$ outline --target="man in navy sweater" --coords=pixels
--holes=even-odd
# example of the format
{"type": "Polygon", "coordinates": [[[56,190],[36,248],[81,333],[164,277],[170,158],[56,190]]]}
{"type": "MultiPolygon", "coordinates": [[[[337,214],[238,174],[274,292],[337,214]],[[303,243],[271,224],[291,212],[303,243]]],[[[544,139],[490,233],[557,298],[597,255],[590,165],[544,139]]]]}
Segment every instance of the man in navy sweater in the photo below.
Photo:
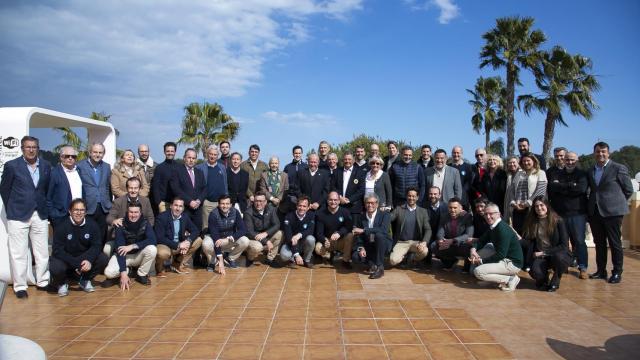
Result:
{"type": "Polygon", "coordinates": [[[349,210],[339,206],[340,202],[339,196],[336,191],[331,191],[328,196],[327,206],[321,209],[316,212],[316,237],[319,241],[315,245],[315,252],[331,263],[335,252],[340,251],[343,255],[342,260],[344,267],[351,269],[351,254],[353,246],[353,222],[349,210]]]}
{"type": "Polygon", "coordinates": [[[51,285],[57,287],[59,296],[67,296],[69,291],[68,278],[77,278],[80,288],[86,292],[95,292],[91,281],[95,276],[103,271],[109,259],[107,255],[102,253],[102,233],[97,223],[90,218],[85,216],[87,208],[83,199],[73,199],[70,205],[69,212],[70,216],[63,220],[55,230],[51,255],[49,263],[49,269],[51,276],[51,285]]]}
{"type": "Polygon", "coordinates": [[[296,210],[287,214],[284,221],[284,231],[285,241],[280,253],[280,257],[283,262],[291,262],[300,266],[303,265],[309,268],[313,268],[312,258],[316,240],[314,236],[315,226],[315,217],[313,212],[309,212],[309,200],[307,196],[302,195],[297,199],[296,210]]]}
{"type": "Polygon", "coordinates": [[[211,212],[218,207],[217,201],[220,196],[228,194],[228,188],[226,167],[218,160],[219,152],[218,148],[215,144],[211,144],[207,149],[207,161],[195,167],[200,170],[204,176],[204,182],[205,186],[204,193],[204,201],[202,207],[202,227],[205,228],[208,226],[208,219],[211,212]]]}
{"type": "Polygon", "coordinates": [[[238,268],[236,261],[249,245],[249,240],[246,235],[247,231],[240,212],[231,205],[231,200],[229,195],[222,195],[218,200],[218,208],[211,212],[208,221],[208,235],[205,235],[202,245],[203,251],[207,258],[209,264],[207,270],[213,272],[217,262],[219,274],[225,275],[223,256],[223,252],[230,252],[227,260],[230,268],[238,268]]]}

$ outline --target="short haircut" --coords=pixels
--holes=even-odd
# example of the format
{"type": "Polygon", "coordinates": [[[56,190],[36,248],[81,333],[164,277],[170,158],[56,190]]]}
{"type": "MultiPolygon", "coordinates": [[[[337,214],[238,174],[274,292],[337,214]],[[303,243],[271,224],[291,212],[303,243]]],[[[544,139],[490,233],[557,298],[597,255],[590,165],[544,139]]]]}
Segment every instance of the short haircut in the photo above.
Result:
{"type": "Polygon", "coordinates": [[[127,204],[127,212],[129,208],[131,208],[135,207],[140,209],[142,208],[141,203],[138,198],[136,201],[128,201],[127,204]]]}
{"type": "Polygon", "coordinates": [[[430,145],[426,144],[425,144],[421,146],[421,150],[426,149],[432,150],[430,149],[432,149],[430,145]]]}
{"type": "Polygon", "coordinates": [[[125,186],[127,187],[129,186],[131,182],[138,182],[138,186],[141,186],[141,181],[138,177],[134,176],[127,179],[126,182],[125,186]]]}
{"type": "Polygon", "coordinates": [[[564,147],[557,147],[553,149],[553,151],[554,155],[561,151],[567,152],[567,149],[564,147]]]}
{"type": "Polygon", "coordinates": [[[165,142],[163,146],[163,150],[166,151],[167,147],[173,147],[175,151],[176,148],[177,150],[177,144],[174,142],[165,142]]]}
{"type": "Polygon", "coordinates": [[[369,164],[376,162],[377,163],[382,164],[380,165],[384,164],[384,161],[378,156],[372,156],[368,161],[369,164]]]}
{"type": "Polygon", "coordinates": [[[222,201],[223,200],[227,199],[231,200],[231,199],[230,195],[226,194],[222,194],[224,195],[220,195],[217,200],[218,203],[222,201]]]}
{"type": "Polygon", "coordinates": [[[347,150],[343,152],[342,156],[343,158],[348,155],[353,157],[353,153],[349,150],[347,150]]]}
{"type": "Polygon", "coordinates": [[[27,136],[23,136],[21,140],[21,145],[23,148],[26,141],[31,141],[36,142],[36,144],[39,148],[39,139],[35,137],[26,135],[27,136]]]}
{"type": "Polygon", "coordinates": [[[399,144],[395,141],[393,140],[389,140],[391,141],[388,141],[386,145],[387,145],[388,148],[391,145],[393,145],[397,147],[398,145],[399,144]]]}
{"type": "Polygon", "coordinates": [[[447,156],[446,150],[442,149],[439,149],[435,151],[434,156],[440,153],[445,154],[443,155],[447,156]]]}
{"type": "Polygon", "coordinates": [[[429,193],[431,189],[437,189],[439,194],[440,192],[441,194],[441,189],[437,186],[431,186],[428,190],[429,193]]]}
{"type": "Polygon", "coordinates": [[[405,192],[406,196],[407,195],[412,191],[416,192],[416,194],[419,194],[419,191],[417,187],[413,186],[408,186],[405,192]]]}
{"type": "Polygon", "coordinates": [[[596,151],[597,148],[607,148],[605,149],[609,150],[609,145],[605,142],[604,142],[600,141],[602,142],[597,142],[594,146],[593,150],[596,151]]]}
{"type": "Polygon", "coordinates": [[[359,144],[360,145],[356,145],[355,147],[356,151],[358,149],[363,149],[364,151],[365,147],[363,145],[359,144]]]}
{"type": "Polygon", "coordinates": [[[479,204],[484,204],[486,206],[489,202],[489,201],[486,197],[482,196],[474,200],[474,206],[477,206],[479,204]]]}
{"type": "Polygon", "coordinates": [[[519,143],[526,142],[527,144],[531,144],[530,143],[529,139],[525,137],[520,137],[522,138],[519,138],[517,142],[519,143]]]}
{"type": "Polygon", "coordinates": [[[292,153],[293,153],[298,149],[302,151],[300,152],[303,152],[303,148],[299,145],[295,145],[292,149],[292,153]]]}
{"type": "Polygon", "coordinates": [[[367,195],[366,194],[364,198],[365,204],[369,199],[373,199],[377,202],[375,203],[379,203],[379,199],[378,195],[372,192],[367,195]]]}
{"type": "Polygon", "coordinates": [[[266,196],[266,192],[262,191],[257,191],[254,195],[254,200],[255,198],[255,197],[260,196],[264,196],[266,199],[267,194],[266,196]]]}
{"type": "Polygon", "coordinates": [[[448,200],[448,204],[450,204],[456,202],[460,204],[462,204],[461,199],[457,197],[453,197],[448,200]]]}
{"type": "Polygon", "coordinates": [[[410,146],[406,145],[402,147],[401,152],[409,151],[413,152],[413,150],[410,146]]]}
{"type": "Polygon", "coordinates": [[[485,207],[485,213],[488,210],[492,210],[497,212],[500,213],[500,211],[499,206],[492,202],[488,202],[485,207]]]}
{"type": "Polygon", "coordinates": [[[94,146],[98,146],[102,147],[102,150],[105,151],[105,147],[103,143],[93,142],[88,145],[88,150],[90,151],[92,150],[94,146]]]}
{"type": "Polygon", "coordinates": [[[253,150],[257,150],[259,152],[261,151],[259,145],[255,144],[252,144],[251,146],[250,144],[249,151],[253,150]]]}
{"type": "Polygon", "coordinates": [[[214,144],[210,144],[207,148],[207,152],[208,152],[213,149],[214,150],[218,151],[218,146],[214,144]]]}
{"type": "Polygon", "coordinates": [[[223,141],[220,141],[218,145],[221,146],[223,145],[221,144],[225,144],[225,143],[229,145],[230,148],[230,142],[226,140],[221,140],[223,141]]]}
{"type": "Polygon", "coordinates": [[[296,204],[300,204],[303,201],[307,201],[308,205],[310,202],[310,200],[308,196],[304,195],[300,195],[297,199],[296,204]]]}
{"type": "Polygon", "coordinates": [[[69,210],[72,210],[75,205],[79,203],[83,204],[83,205],[85,208],[86,211],[86,202],[81,198],[76,198],[71,201],[69,206],[69,210]]]}
{"type": "Polygon", "coordinates": [[[230,158],[232,158],[234,156],[238,156],[240,159],[241,161],[243,157],[241,156],[243,155],[238,152],[234,152],[230,154],[230,158]]]}
{"type": "Polygon", "coordinates": [[[197,158],[198,152],[193,148],[187,148],[184,153],[184,157],[186,157],[187,153],[191,151],[195,153],[197,158]]]}
{"type": "Polygon", "coordinates": [[[180,196],[174,196],[171,202],[172,205],[176,200],[182,201],[183,203],[185,202],[184,198],[183,198],[180,196]]]}

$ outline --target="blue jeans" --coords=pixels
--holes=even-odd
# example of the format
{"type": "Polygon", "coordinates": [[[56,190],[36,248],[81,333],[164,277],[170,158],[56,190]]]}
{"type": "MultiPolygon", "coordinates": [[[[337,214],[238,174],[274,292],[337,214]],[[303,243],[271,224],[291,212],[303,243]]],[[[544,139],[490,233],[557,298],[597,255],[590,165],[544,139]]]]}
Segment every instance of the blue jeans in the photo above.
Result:
{"type": "MultiPolygon", "coordinates": [[[[316,241],[314,236],[310,235],[304,239],[300,239],[299,242],[303,242],[303,254],[302,254],[304,262],[311,262],[316,241]]],[[[287,262],[292,260],[294,254],[289,244],[285,243],[282,247],[280,251],[280,257],[283,262],[287,262]]]]}
{"type": "Polygon", "coordinates": [[[575,215],[564,217],[565,224],[572,244],[574,246],[573,251],[573,255],[577,257],[578,267],[581,270],[587,270],[588,266],[588,254],[585,239],[586,225],[587,219],[586,215],[575,215]]]}

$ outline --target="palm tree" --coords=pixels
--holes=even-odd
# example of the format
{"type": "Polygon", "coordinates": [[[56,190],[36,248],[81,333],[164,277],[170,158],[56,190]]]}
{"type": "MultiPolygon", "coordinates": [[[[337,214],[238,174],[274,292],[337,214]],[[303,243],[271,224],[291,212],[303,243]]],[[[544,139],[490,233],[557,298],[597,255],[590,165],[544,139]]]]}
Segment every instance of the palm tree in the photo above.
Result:
{"type": "Polygon", "coordinates": [[[238,122],[234,121],[232,117],[224,112],[222,106],[216,103],[211,104],[207,102],[200,104],[195,102],[188,105],[184,108],[185,114],[182,123],[182,132],[181,137],[178,141],[179,144],[192,144],[196,151],[201,151],[206,158],[206,148],[211,144],[217,143],[223,140],[232,141],[240,130],[240,126],[238,122]]]}
{"type": "Polygon", "coordinates": [[[560,46],[556,46],[549,51],[542,54],[536,75],[536,84],[540,92],[538,97],[534,94],[518,96],[518,104],[528,116],[533,109],[546,113],[544,129],[543,156],[548,157],[553,141],[556,123],[568,126],[562,115],[563,106],[567,106],[572,114],[583,117],[588,120],[592,118],[594,110],[598,108],[593,98],[593,93],[600,89],[600,85],[594,75],[590,73],[593,64],[590,59],[578,54],[573,56],[560,46]]]}
{"type": "Polygon", "coordinates": [[[491,141],[490,134],[492,130],[499,131],[504,130],[505,120],[505,113],[503,103],[504,83],[500,77],[495,77],[485,78],[481,77],[477,79],[474,91],[467,88],[467,92],[472,95],[473,99],[468,102],[473,108],[474,114],[471,119],[473,128],[479,135],[484,129],[485,139],[485,148],[488,149],[491,141]]]}
{"type": "Polygon", "coordinates": [[[69,127],[58,127],[53,129],[62,133],[63,143],[58,145],[54,148],[54,153],[59,153],[62,147],[69,145],[73,147],[78,153],[78,160],[82,159],[86,155],[82,149],[84,149],[83,142],[79,135],[75,131],[69,127]]]}
{"type": "Polygon", "coordinates": [[[515,148],[514,144],[515,124],[514,112],[515,100],[515,85],[521,85],[519,75],[521,68],[533,69],[537,61],[540,45],[546,41],[545,35],[540,30],[531,30],[534,22],[533,18],[508,17],[496,19],[496,27],[485,33],[482,37],[486,42],[480,53],[480,68],[491,65],[493,69],[506,68],[506,96],[505,103],[507,134],[507,149],[508,155],[513,155],[515,148]]]}

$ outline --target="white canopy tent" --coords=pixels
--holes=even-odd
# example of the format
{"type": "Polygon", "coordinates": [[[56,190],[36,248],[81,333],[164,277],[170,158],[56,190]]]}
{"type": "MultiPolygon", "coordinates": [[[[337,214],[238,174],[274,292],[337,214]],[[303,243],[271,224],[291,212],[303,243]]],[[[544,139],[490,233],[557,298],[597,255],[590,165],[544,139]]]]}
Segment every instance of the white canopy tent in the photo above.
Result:
{"type": "MultiPolygon", "coordinates": [[[[3,171],[4,163],[21,156],[20,140],[23,136],[28,135],[31,128],[81,127],[87,129],[89,143],[102,143],[105,147],[104,161],[114,165],[116,157],[116,134],[112,124],[42,108],[32,107],[0,108],[0,176],[3,171]]],[[[7,221],[4,206],[0,198],[0,280],[10,282],[11,278],[8,256],[7,237],[7,221]]],[[[33,274],[29,273],[30,282],[34,281],[33,274]]]]}

